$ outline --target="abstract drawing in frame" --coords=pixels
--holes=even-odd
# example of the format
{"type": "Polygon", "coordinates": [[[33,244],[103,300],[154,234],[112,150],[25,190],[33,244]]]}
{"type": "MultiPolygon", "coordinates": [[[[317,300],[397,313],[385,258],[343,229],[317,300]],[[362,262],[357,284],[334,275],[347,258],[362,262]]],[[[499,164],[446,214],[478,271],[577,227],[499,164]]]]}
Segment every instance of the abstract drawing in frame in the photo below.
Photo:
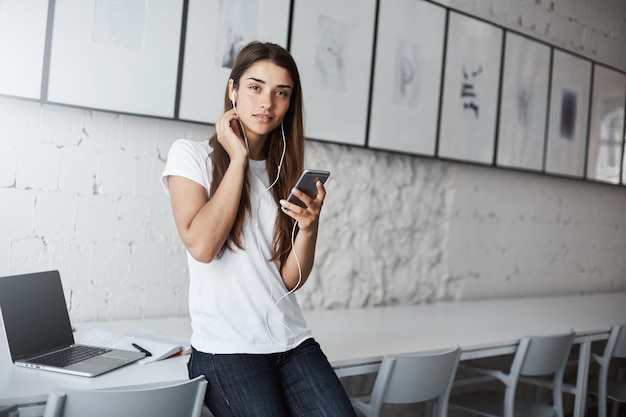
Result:
{"type": "Polygon", "coordinates": [[[593,180],[615,184],[620,183],[620,177],[624,140],[624,124],[626,97],[626,74],[595,63],[594,68],[592,105],[588,144],[586,177],[593,180]]]}
{"type": "Polygon", "coordinates": [[[482,21],[450,11],[446,57],[446,62],[438,154],[439,157],[488,164],[492,164],[494,156],[498,94],[503,33],[502,29],[482,21]]]}
{"type": "Polygon", "coordinates": [[[0,0],[0,94],[36,99],[40,98],[48,13],[48,0],[0,0]]]}
{"type": "Polygon", "coordinates": [[[567,52],[555,49],[553,53],[552,82],[550,97],[548,131],[545,160],[545,172],[558,175],[577,177],[583,177],[584,171],[588,116],[591,70],[591,62],[567,52]]]}
{"type": "Polygon", "coordinates": [[[366,133],[375,22],[376,0],[363,0],[358,2],[358,12],[354,2],[331,0],[310,1],[296,0],[294,6],[290,49],[299,68],[303,89],[305,112],[305,131],[307,138],[364,146],[366,133]]]}
{"type": "Polygon", "coordinates": [[[221,0],[217,1],[189,0],[181,89],[178,118],[185,120],[209,123],[215,123],[225,109],[223,99],[228,79],[235,56],[244,45],[254,40],[273,42],[286,48],[289,25],[290,0],[221,0]]]}
{"type": "Polygon", "coordinates": [[[498,142],[496,164],[500,166],[539,171],[542,171],[546,131],[551,52],[550,47],[522,36],[507,31],[506,38],[499,120],[498,142]]]}
{"type": "Polygon", "coordinates": [[[173,117],[175,106],[183,0],[160,1],[130,0],[56,0],[50,60],[49,83],[47,97],[49,101],[77,106],[153,116],[173,117]]]}
{"type": "Polygon", "coordinates": [[[437,131],[446,13],[444,8],[425,1],[405,0],[381,0],[379,8],[376,52],[368,144],[370,147],[430,156],[434,156],[437,131]]]}

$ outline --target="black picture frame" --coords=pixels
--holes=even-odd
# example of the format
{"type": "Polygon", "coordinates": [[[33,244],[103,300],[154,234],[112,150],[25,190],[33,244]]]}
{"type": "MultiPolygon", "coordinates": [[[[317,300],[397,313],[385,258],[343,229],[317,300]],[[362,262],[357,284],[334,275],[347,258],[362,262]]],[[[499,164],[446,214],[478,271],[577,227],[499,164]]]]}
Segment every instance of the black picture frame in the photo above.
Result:
{"type": "Polygon", "coordinates": [[[55,0],[54,20],[50,56],[49,81],[46,99],[52,102],[90,108],[161,117],[173,117],[175,107],[183,4],[183,0],[163,1],[159,2],[131,1],[112,3],[108,0],[55,0]]]}
{"type": "Polygon", "coordinates": [[[422,155],[434,156],[436,146],[439,112],[440,90],[443,68],[443,56],[446,25],[446,9],[426,1],[404,0],[381,0],[379,7],[377,38],[368,142],[368,147],[422,155]]]}
{"type": "Polygon", "coordinates": [[[624,120],[626,100],[626,74],[602,65],[595,64],[593,74],[593,88],[589,134],[587,151],[586,178],[591,180],[613,184],[619,184],[622,167],[622,159],[624,143],[624,120]]]}
{"type": "Polygon", "coordinates": [[[586,156],[586,145],[589,110],[589,102],[591,83],[591,61],[559,49],[553,49],[553,57],[547,140],[546,147],[544,169],[546,173],[563,176],[583,178],[586,156]]]}
{"type": "Polygon", "coordinates": [[[450,12],[446,53],[446,60],[438,152],[438,156],[442,158],[474,162],[482,164],[493,164],[494,155],[499,84],[501,73],[501,57],[503,37],[503,30],[489,23],[455,12],[450,12]]]}
{"type": "Polygon", "coordinates": [[[186,25],[185,44],[181,81],[181,89],[178,113],[178,119],[207,123],[215,123],[224,111],[223,97],[234,58],[243,46],[253,40],[262,40],[278,44],[287,48],[290,8],[290,0],[221,0],[217,1],[189,0],[186,25]]]}
{"type": "Polygon", "coordinates": [[[365,147],[372,66],[373,44],[376,13],[376,0],[363,0],[358,2],[358,14],[355,10],[355,4],[351,2],[339,2],[331,0],[308,1],[304,0],[295,0],[293,6],[293,17],[290,44],[290,50],[299,68],[304,95],[305,107],[305,128],[307,138],[365,147]]]}
{"type": "Polygon", "coordinates": [[[22,0],[1,0],[0,8],[0,94],[35,99],[41,99],[42,78],[46,40],[49,0],[30,0],[26,3],[22,0]]]}
{"type": "Polygon", "coordinates": [[[510,32],[506,32],[502,83],[500,105],[496,162],[498,166],[536,171],[541,171],[543,167],[548,107],[548,94],[550,82],[551,47],[526,37],[510,32]]]}

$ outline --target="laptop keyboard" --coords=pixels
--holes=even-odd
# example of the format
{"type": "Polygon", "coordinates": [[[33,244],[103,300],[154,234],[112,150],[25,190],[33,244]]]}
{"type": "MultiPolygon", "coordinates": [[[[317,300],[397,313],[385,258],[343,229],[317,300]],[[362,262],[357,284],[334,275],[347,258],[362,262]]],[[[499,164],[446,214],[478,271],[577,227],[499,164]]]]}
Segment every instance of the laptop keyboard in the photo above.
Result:
{"type": "Polygon", "coordinates": [[[75,345],[70,348],[48,354],[29,361],[38,364],[59,367],[65,367],[82,361],[111,351],[111,349],[82,345],[75,345]]]}

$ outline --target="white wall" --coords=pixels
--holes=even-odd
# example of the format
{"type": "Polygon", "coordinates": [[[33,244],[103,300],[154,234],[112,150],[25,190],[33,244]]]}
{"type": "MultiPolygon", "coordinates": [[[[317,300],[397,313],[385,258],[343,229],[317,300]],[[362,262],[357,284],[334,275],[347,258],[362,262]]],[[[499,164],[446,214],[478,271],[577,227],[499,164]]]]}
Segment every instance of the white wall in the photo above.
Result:
{"type": "MultiPolygon", "coordinates": [[[[464,165],[316,142],[307,142],[307,167],[332,170],[318,246],[316,269],[299,295],[303,308],[330,308],[530,294],[562,294],[626,289],[626,219],[626,187],[595,184],[499,169],[464,165]]],[[[187,273],[184,253],[173,224],[169,203],[158,182],[170,144],[179,136],[204,141],[213,129],[203,125],[93,111],[0,97],[0,275],[55,268],[61,271],[72,318],[78,321],[187,314],[187,273]]],[[[509,0],[505,1],[452,0],[440,3],[474,14],[625,70],[626,13],[620,0],[576,1],[509,0]]]]}

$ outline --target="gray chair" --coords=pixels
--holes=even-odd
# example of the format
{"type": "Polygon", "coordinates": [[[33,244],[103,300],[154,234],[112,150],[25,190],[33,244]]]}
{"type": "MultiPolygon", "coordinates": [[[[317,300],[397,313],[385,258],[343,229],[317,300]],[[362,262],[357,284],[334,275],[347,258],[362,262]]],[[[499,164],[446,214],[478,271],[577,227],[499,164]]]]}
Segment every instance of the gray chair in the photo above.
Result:
{"type": "Polygon", "coordinates": [[[351,401],[354,408],[368,417],[379,417],[383,403],[396,404],[404,404],[436,401],[434,411],[438,417],[447,417],[448,400],[459,361],[461,351],[459,347],[452,349],[430,353],[389,355],[384,356],[370,395],[365,397],[352,397],[351,401]]]}
{"type": "Polygon", "coordinates": [[[608,340],[602,355],[596,354],[592,354],[592,360],[598,364],[599,368],[597,377],[590,376],[588,384],[588,393],[597,396],[598,410],[598,417],[606,417],[607,413],[607,400],[613,400],[612,413],[613,417],[617,417],[619,403],[626,403],[626,370],[623,368],[617,370],[616,378],[609,377],[609,370],[612,358],[626,358],[626,324],[612,326],[608,340]]]}
{"type": "Polygon", "coordinates": [[[148,417],[199,417],[202,409],[207,383],[203,375],[192,380],[187,380],[164,384],[151,384],[113,389],[76,390],[72,389],[55,389],[48,397],[44,413],[44,417],[148,417]]]}
{"type": "MultiPolygon", "coordinates": [[[[504,386],[504,390],[480,388],[451,396],[449,403],[450,409],[464,410],[475,415],[490,417],[563,417],[562,385],[564,372],[567,360],[574,338],[574,332],[565,334],[549,336],[530,336],[522,338],[517,348],[508,372],[500,370],[474,366],[461,366],[468,372],[500,381],[504,386]],[[552,405],[532,399],[521,398],[517,392],[518,384],[523,376],[535,377],[544,376],[550,376],[552,380],[553,396],[552,405]]],[[[476,381],[484,383],[486,378],[481,378],[476,381]]],[[[459,378],[459,386],[463,380],[459,378]]]]}

